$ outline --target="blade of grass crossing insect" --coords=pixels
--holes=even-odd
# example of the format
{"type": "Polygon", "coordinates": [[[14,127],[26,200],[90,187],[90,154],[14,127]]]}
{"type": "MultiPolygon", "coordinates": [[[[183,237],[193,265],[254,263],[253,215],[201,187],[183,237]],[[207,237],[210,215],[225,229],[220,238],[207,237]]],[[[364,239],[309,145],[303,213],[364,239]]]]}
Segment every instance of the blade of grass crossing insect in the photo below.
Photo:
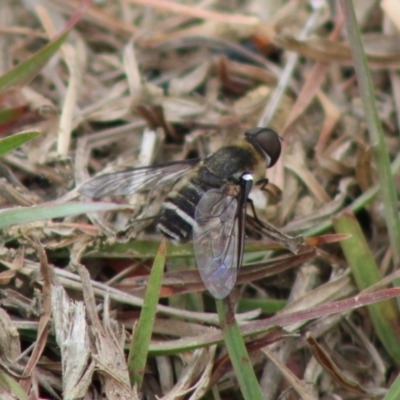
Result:
{"type": "MultiPolygon", "coordinates": [[[[334,220],[334,226],[337,233],[346,233],[351,235],[349,239],[339,242],[342,248],[357,285],[360,291],[368,288],[382,279],[379,269],[366,241],[359,224],[354,215],[351,211],[347,211],[334,220]]],[[[376,332],[383,345],[396,364],[400,366],[400,343],[398,339],[398,335],[400,320],[394,301],[387,300],[368,306],[369,313],[376,332]]]]}
{"type": "Polygon", "coordinates": [[[21,132],[5,138],[0,139],[0,158],[15,149],[19,147],[23,144],[37,137],[41,134],[41,131],[35,130],[30,131],[21,132]]]}
{"type": "Polygon", "coordinates": [[[225,344],[227,348],[229,356],[236,374],[243,397],[247,400],[262,400],[262,393],[256,377],[242,336],[234,316],[234,312],[228,297],[228,298],[221,300],[216,300],[217,311],[218,313],[225,344]]]}
{"type": "Polygon", "coordinates": [[[131,346],[128,359],[128,365],[131,384],[140,388],[143,381],[149,346],[151,338],[160,292],[166,256],[166,241],[164,238],[161,243],[153,264],[144,300],[144,304],[140,316],[139,320],[134,330],[132,337],[131,346]]]}

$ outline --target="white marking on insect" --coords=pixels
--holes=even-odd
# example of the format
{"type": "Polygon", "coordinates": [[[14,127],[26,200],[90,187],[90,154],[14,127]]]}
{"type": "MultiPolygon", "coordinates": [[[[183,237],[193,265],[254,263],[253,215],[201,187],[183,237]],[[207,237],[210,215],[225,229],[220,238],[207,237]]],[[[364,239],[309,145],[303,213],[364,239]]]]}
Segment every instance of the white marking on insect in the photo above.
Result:
{"type": "Polygon", "coordinates": [[[157,226],[158,230],[160,231],[171,238],[173,241],[174,242],[179,243],[181,239],[180,236],[175,233],[171,231],[164,225],[160,223],[158,223],[157,226]]]}
{"type": "Polygon", "coordinates": [[[250,174],[247,173],[243,175],[242,178],[242,179],[247,181],[251,181],[253,180],[253,176],[250,174]]]}
{"type": "Polygon", "coordinates": [[[192,217],[185,212],[180,209],[179,207],[174,204],[170,202],[164,202],[162,207],[171,210],[173,210],[179,217],[187,223],[192,226],[194,225],[195,221],[192,217]]]}
{"type": "Polygon", "coordinates": [[[192,184],[189,180],[185,185],[187,189],[193,190],[200,196],[202,196],[204,194],[204,190],[200,187],[197,187],[199,186],[192,184]]]}

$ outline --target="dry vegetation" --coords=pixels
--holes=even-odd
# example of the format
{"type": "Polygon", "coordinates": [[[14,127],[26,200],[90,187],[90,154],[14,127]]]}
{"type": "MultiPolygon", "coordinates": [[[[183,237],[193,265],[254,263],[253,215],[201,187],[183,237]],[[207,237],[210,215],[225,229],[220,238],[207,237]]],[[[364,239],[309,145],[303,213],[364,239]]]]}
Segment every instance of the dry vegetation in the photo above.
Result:
{"type": "Polygon", "coordinates": [[[0,75],[38,53],[35,63],[0,81],[0,208],[0,369],[0,399],[72,398],[223,399],[292,399],[342,399],[383,398],[398,399],[396,378],[400,361],[398,305],[395,301],[399,246],[395,181],[387,172],[388,154],[394,173],[399,167],[400,67],[400,13],[394,1],[355,0],[355,8],[373,82],[378,117],[366,109],[355,72],[350,43],[339,1],[203,1],[129,0],[94,2],[79,12],[79,0],[14,1],[2,0],[0,15],[0,75]],[[268,198],[258,189],[253,194],[259,216],[288,233],[308,238],[302,252],[293,254],[250,232],[245,248],[245,264],[228,302],[217,303],[205,290],[195,267],[191,245],[167,246],[166,261],[160,236],[146,217],[156,215],[167,189],[134,196],[102,199],[103,203],[79,196],[76,188],[95,173],[203,156],[236,139],[253,126],[270,126],[281,135],[285,143],[281,160],[269,173],[268,198]],[[40,50],[70,23],[74,24],[64,43],[50,60],[40,50]],[[6,150],[6,137],[28,130],[30,141],[6,150]],[[371,133],[371,120],[383,124],[383,140],[371,133]],[[240,331],[224,313],[224,306],[233,307],[240,331]],[[156,281],[166,263],[160,288],[156,281]]]}

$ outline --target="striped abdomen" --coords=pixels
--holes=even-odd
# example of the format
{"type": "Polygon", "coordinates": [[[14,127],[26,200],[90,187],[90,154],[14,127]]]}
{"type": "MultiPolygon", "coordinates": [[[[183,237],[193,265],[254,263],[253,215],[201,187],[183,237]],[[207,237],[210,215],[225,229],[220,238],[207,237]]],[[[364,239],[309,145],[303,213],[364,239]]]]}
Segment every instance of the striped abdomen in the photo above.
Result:
{"type": "MultiPolygon", "coordinates": [[[[157,225],[157,229],[166,236],[171,239],[178,242],[184,242],[189,241],[192,237],[192,230],[194,223],[194,216],[196,207],[204,193],[212,187],[199,179],[199,174],[194,172],[177,184],[171,193],[167,197],[163,203],[160,216],[157,225]]],[[[203,166],[199,168],[205,168],[203,166]]]]}

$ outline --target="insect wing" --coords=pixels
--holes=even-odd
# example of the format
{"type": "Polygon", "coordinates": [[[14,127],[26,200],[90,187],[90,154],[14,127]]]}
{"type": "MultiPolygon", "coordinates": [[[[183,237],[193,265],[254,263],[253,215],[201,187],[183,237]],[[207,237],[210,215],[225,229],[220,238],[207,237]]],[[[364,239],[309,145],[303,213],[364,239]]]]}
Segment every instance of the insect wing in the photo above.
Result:
{"type": "Polygon", "coordinates": [[[200,200],[196,208],[195,215],[195,224],[193,228],[193,236],[194,252],[200,275],[206,287],[213,296],[218,299],[223,299],[229,294],[235,285],[239,268],[241,263],[243,250],[243,243],[240,232],[238,213],[238,199],[235,197],[228,196],[218,189],[213,189],[206,192],[200,200]]]}
{"type": "Polygon", "coordinates": [[[109,195],[130,195],[136,193],[144,192],[166,184],[172,184],[191,170],[200,162],[198,158],[189,160],[174,162],[162,165],[145,167],[121,171],[100,175],[91,179],[85,183],[79,188],[79,192],[90,197],[97,198],[109,195]]]}

